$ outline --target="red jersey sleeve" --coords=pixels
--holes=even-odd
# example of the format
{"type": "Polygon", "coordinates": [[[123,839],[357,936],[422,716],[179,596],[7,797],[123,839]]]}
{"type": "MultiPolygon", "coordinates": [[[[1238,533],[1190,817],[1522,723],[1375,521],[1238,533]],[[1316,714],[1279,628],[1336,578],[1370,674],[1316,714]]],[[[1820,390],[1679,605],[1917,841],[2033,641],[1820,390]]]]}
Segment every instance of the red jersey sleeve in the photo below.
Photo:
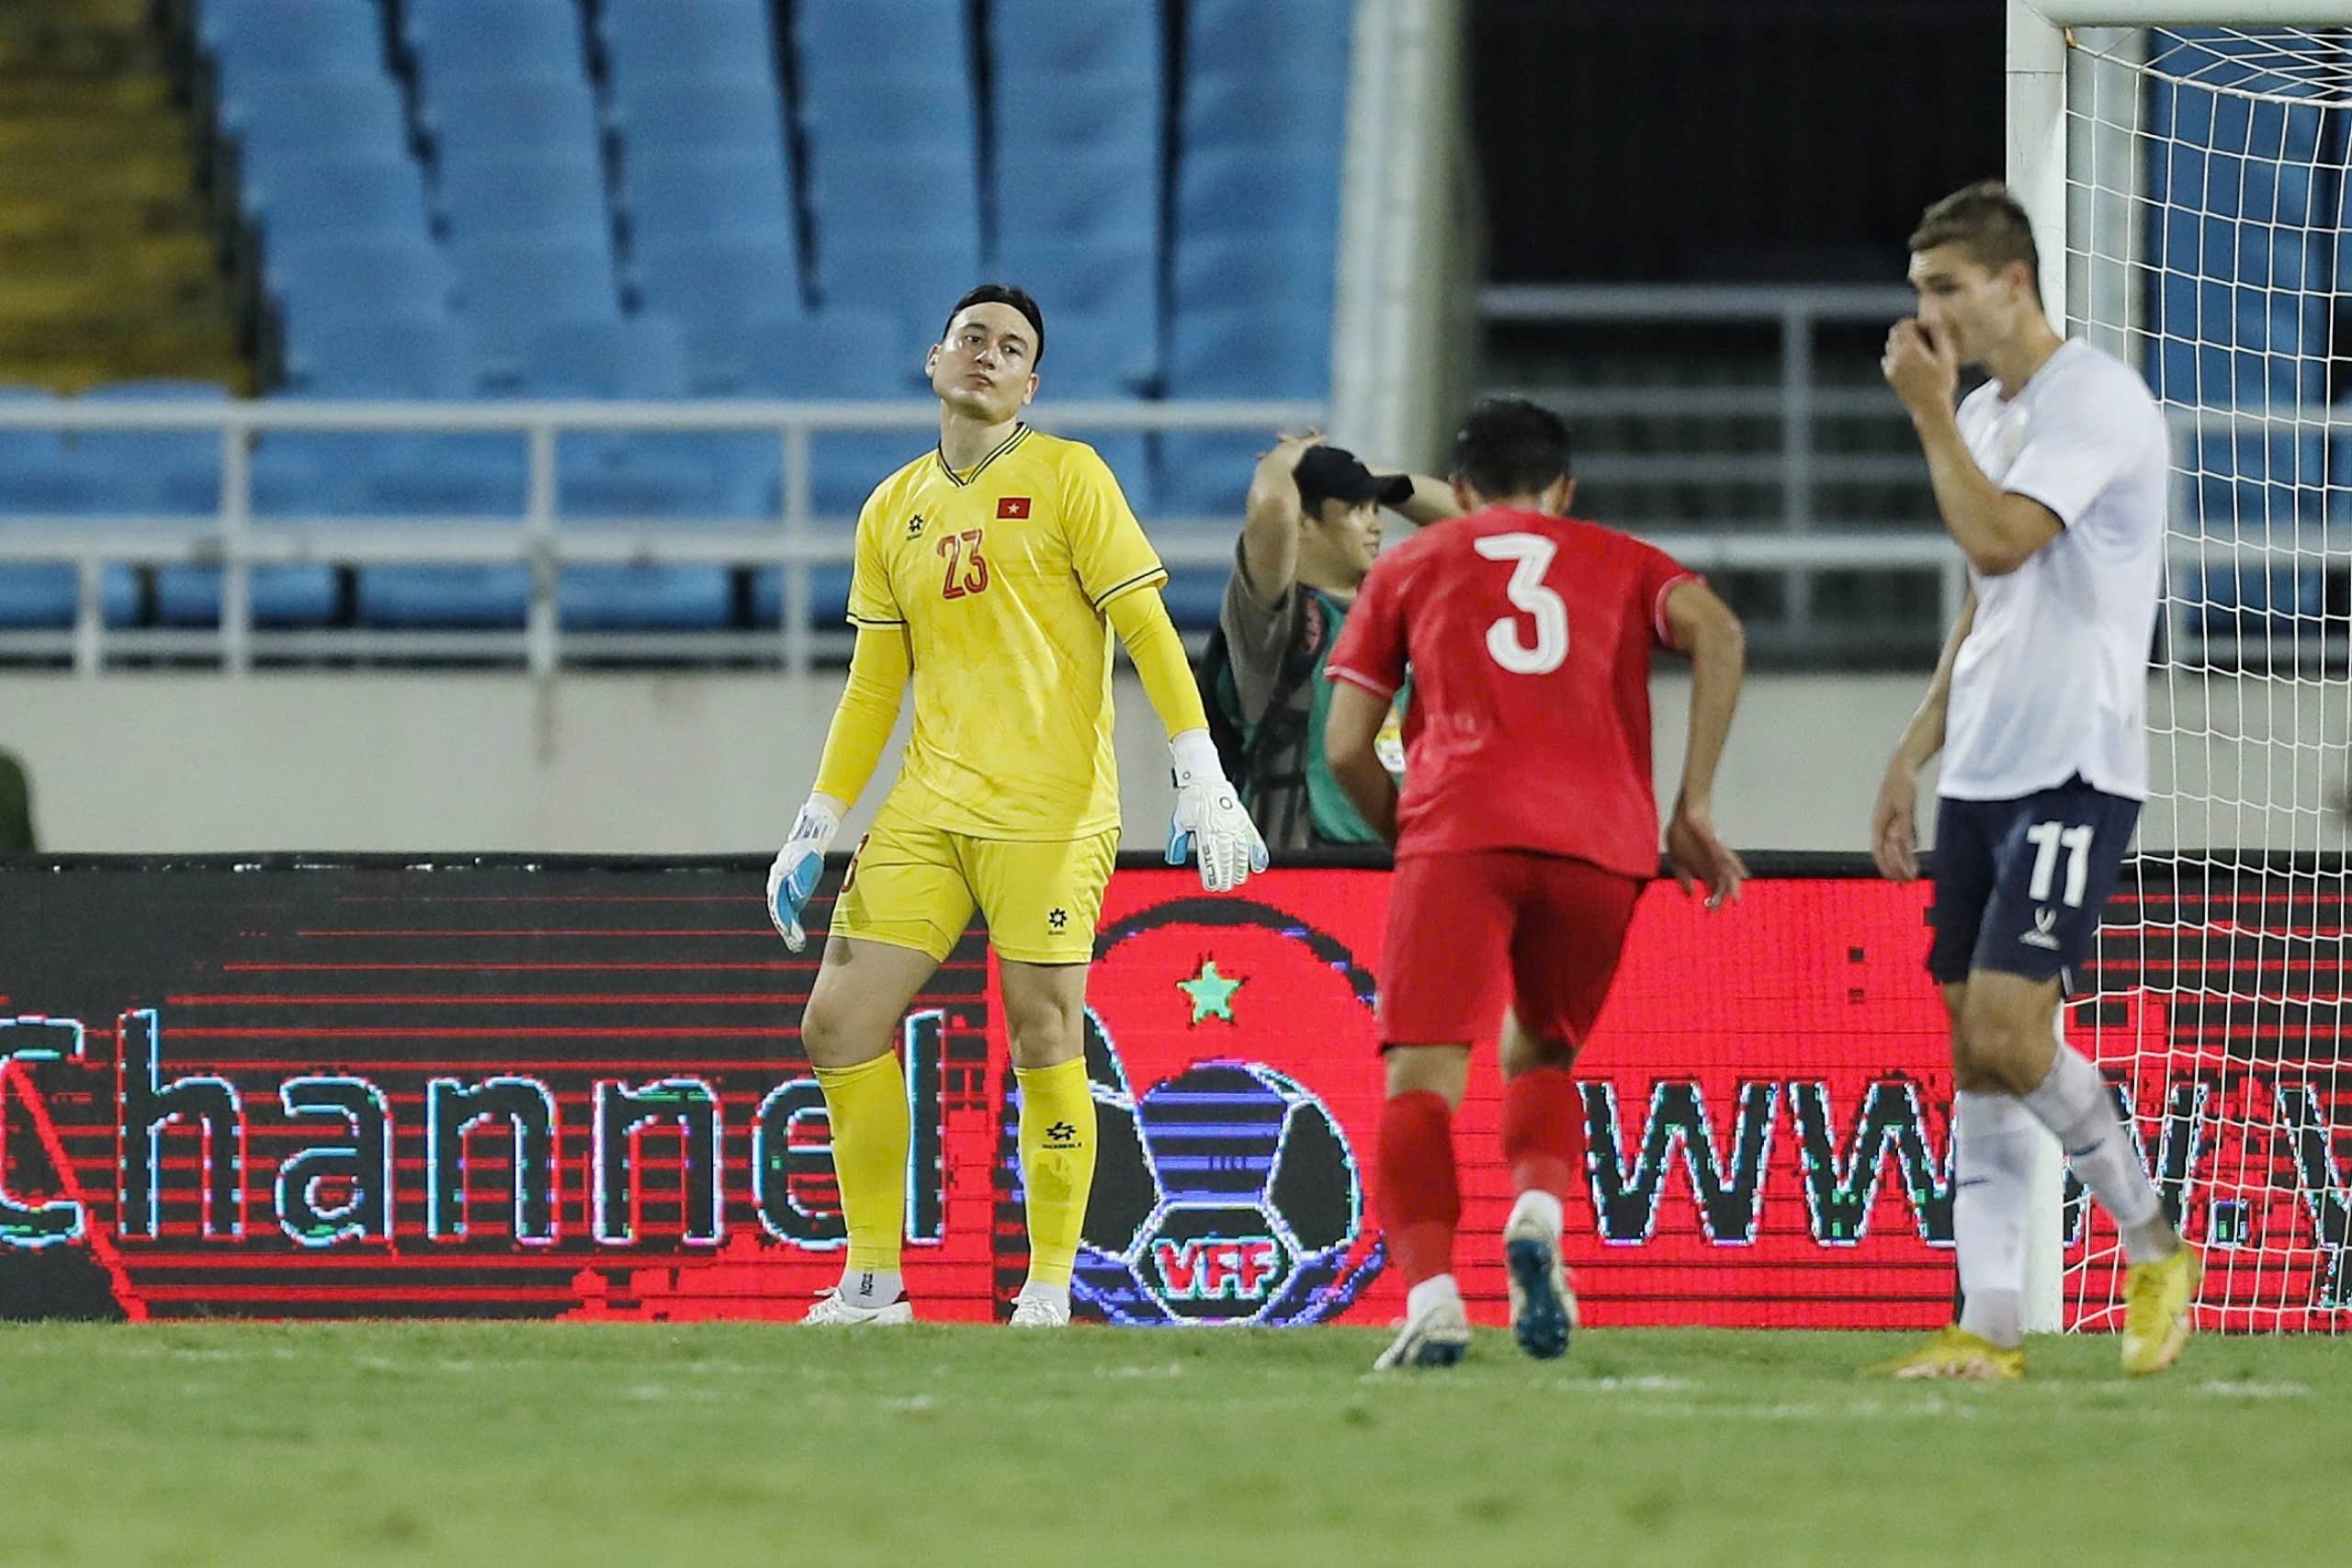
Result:
{"type": "Polygon", "coordinates": [[[1390,560],[1377,561],[1363,584],[1343,622],[1340,636],[1326,661],[1325,678],[1356,684],[1386,700],[1404,685],[1407,674],[1408,645],[1397,584],[1402,575],[1390,560]]]}
{"type": "Polygon", "coordinates": [[[1704,581],[1700,574],[1690,570],[1665,552],[1641,541],[1628,539],[1627,546],[1636,552],[1639,568],[1638,579],[1652,632],[1657,645],[1670,649],[1675,648],[1666,614],[1666,601],[1673,589],[1687,581],[1704,581]]]}

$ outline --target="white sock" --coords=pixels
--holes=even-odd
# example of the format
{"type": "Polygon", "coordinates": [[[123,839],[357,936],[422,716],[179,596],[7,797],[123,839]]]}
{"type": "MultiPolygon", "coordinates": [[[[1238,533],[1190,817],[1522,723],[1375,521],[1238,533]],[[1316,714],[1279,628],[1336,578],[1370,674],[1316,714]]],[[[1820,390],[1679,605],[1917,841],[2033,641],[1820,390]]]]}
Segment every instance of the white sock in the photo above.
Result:
{"type": "Polygon", "coordinates": [[[1520,1229],[1523,1221],[1531,1222],[1540,1227],[1544,1234],[1555,1239],[1561,1235],[1564,1226],[1564,1205],[1556,1195],[1534,1188],[1519,1194],[1507,1222],[1506,1234],[1520,1229]]]}
{"type": "Polygon", "coordinates": [[[2135,1264],[2156,1260],[2173,1252],[2178,1238],[2162,1209],[2159,1196],[2134,1153],[2101,1074],[2082,1054],[2062,1043],[2046,1077],[2022,1102],[2059,1140],[2069,1165],[2095,1198],[2116,1219],[2128,1259],[2135,1264]]]}
{"type": "Polygon", "coordinates": [[[1453,1276],[1449,1273],[1433,1277],[1411,1287],[1408,1293],[1407,1313],[1408,1321],[1419,1318],[1449,1300],[1459,1301],[1458,1285],[1453,1276]]]}
{"type": "Polygon", "coordinates": [[[1962,1298],[1960,1327],[2007,1349],[2021,1345],[2025,1231],[2030,1209],[2033,1142],[2039,1135],[2034,1117],[2018,1098],[2001,1093],[1962,1090],[1955,1094],[1953,1113],[1954,1179],[1953,1224],[1962,1298]]]}
{"type": "Polygon", "coordinates": [[[1051,1302],[1065,1308],[1069,1305],[1070,1288],[1068,1282],[1055,1283],[1030,1279],[1025,1281],[1017,1293],[1015,1300],[1026,1299],[1051,1302]]]}
{"type": "Polygon", "coordinates": [[[845,1271],[839,1288],[839,1293],[849,1304],[864,1309],[876,1309],[891,1304],[900,1299],[903,1293],[902,1276],[897,1272],[845,1271]]]}

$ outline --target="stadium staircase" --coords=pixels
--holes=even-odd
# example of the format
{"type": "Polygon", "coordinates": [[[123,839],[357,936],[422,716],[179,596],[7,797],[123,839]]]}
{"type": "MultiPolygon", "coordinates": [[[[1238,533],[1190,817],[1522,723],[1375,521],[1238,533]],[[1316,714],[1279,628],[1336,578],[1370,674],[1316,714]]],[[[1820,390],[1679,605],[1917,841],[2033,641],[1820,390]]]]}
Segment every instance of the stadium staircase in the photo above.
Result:
{"type": "Polygon", "coordinates": [[[185,107],[175,102],[164,49],[144,0],[7,0],[0,6],[0,379],[39,383],[63,393],[140,377],[203,379],[243,389],[250,385],[209,205],[197,189],[194,129],[185,107]]]}

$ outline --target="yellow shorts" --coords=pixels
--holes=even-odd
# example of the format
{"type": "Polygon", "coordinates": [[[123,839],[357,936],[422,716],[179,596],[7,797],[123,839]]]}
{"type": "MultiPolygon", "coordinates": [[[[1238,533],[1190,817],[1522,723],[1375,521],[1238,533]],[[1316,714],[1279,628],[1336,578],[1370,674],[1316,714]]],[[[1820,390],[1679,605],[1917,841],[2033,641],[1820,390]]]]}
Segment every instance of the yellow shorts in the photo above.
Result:
{"type": "Polygon", "coordinates": [[[1075,840],[1013,840],[984,839],[932,829],[886,808],[853,857],[830,927],[841,936],[913,949],[943,961],[961,939],[977,908],[987,922],[991,944],[1003,959],[1042,964],[1091,964],[1094,936],[1120,837],[1116,829],[1075,840]]]}

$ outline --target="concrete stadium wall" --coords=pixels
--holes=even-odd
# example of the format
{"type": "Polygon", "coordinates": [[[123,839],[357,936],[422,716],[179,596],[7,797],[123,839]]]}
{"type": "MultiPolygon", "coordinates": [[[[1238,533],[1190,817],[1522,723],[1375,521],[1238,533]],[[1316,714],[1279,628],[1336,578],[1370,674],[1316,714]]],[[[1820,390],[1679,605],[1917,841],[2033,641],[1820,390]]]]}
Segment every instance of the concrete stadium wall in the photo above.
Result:
{"type": "MultiPolygon", "coordinates": [[[[707,853],[763,852],[777,841],[808,787],[841,677],[598,675],[537,683],[521,676],[308,675],[15,677],[0,680],[0,746],[17,752],[31,777],[42,848],[62,852],[392,851],[707,853]]],[[[2246,679],[2176,704],[2160,685],[2154,694],[2159,778],[2178,778],[2178,798],[2153,807],[2142,839],[2152,849],[2217,841],[2340,850],[2344,835],[2329,803],[2341,785],[2347,692],[2246,679]]],[[[1758,849],[1860,849],[1886,752],[1917,700],[1923,676],[1763,676],[1751,681],[1718,785],[1718,818],[1736,844],[1758,849]]],[[[1128,848],[1161,843],[1170,794],[1159,728],[1138,686],[1122,671],[1118,731],[1128,848]]],[[[1655,687],[1659,785],[1668,794],[1679,771],[1688,682],[1664,674],[1655,687]]],[[[894,761],[852,818],[853,833],[870,818],[894,761]]]]}

